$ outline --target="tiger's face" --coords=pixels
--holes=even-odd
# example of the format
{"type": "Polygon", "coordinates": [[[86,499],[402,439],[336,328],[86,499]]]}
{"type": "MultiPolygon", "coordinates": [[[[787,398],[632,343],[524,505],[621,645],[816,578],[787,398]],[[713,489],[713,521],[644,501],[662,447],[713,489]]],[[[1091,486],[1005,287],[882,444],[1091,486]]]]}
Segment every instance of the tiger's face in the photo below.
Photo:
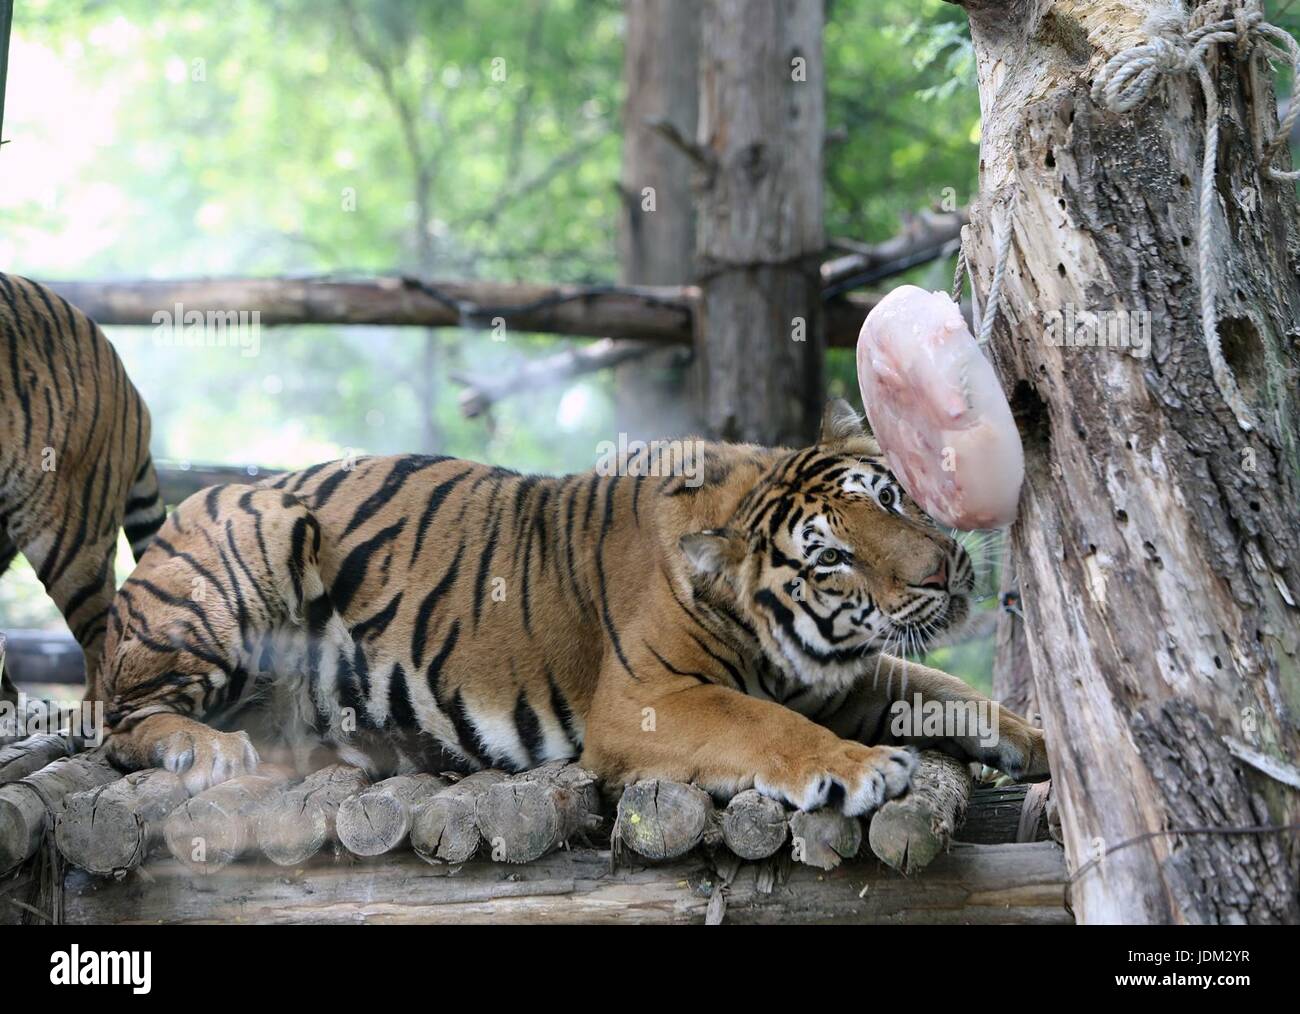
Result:
{"type": "Polygon", "coordinates": [[[845,402],[829,408],[819,444],[781,459],[742,501],[725,528],[684,536],[681,545],[706,594],[723,594],[753,632],[769,660],[794,679],[832,691],[861,676],[865,661],[879,653],[902,654],[921,650],[939,634],[966,620],[975,572],[968,553],[919,509],[890,473],[879,450],[845,402]]]}

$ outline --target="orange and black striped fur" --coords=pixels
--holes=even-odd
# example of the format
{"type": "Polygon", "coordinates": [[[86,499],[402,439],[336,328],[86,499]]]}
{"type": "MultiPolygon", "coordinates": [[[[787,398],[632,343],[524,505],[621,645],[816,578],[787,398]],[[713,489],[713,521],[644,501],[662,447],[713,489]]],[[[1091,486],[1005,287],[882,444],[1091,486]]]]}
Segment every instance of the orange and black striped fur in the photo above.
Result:
{"type": "Polygon", "coordinates": [[[0,574],[20,551],[29,561],[86,654],[88,698],[97,696],[92,677],[98,671],[108,614],[115,588],[114,562],[119,531],[124,525],[136,559],[165,517],[149,449],[150,416],[116,353],[95,323],[47,288],[20,277],[0,273],[0,574]]]}
{"type": "MultiPolygon", "coordinates": [[[[847,404],[831,405],[819,444],[801,451],[704,444],[702,485],[690,484],[673,449],[623,462],[618,475],[529,476],[459,460],[409,455],[321,465],[262,484],[216,487],[191,497],[174,512],[115,600],[104,667],[111,749],[124,767],[163,765],[182,771],[192,791],[246,770],[279,745],[290,745],[300,761],[321,742],[377,773],[424,768],[528,767],[552,758],[578,757],[611,784],[654,776],[697,782],[722,795],[750,786],[804,808],[830,804],[860,814],[906,789],[920,738],[894,736],[886,719],[895,698],[981,699],[953,677],[883,654],[889,646],[915,646],[964,618],[973,581],[970,558],[902,493],[847,404]]],[[[960,737],[936,744],[1018,776],[1046,774],[1042,733],[1004,710],[995,747],[960,737]]]]}

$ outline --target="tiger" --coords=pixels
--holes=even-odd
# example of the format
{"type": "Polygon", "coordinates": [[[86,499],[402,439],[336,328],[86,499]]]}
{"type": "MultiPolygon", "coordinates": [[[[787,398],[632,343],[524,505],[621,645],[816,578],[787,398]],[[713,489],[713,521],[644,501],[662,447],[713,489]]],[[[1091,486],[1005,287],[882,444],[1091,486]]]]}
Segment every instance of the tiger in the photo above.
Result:
{"type": "MultiPolygon", "coordinates": [[[[100,668],[108,617],[117,582],[114,568],[119,530],[124,528],[136,561],[164,519],[165,511],[150,450],[151,424],[149,413],[111,344],[93,321],[48,288],[22,277],[0,273],[0,575],[21,551],[65,619],[85,656],[86,700],[99,700],[94,680],[100,668]]],[[[17,694],[5,676],[4,695],[12,700],[17,694]]]]}
{"type": "Polygon", "coordinates": [[[973,561],[960,544],[921,512],[899,484],[851,405],[830,404],[817,442],[803,450],[701,442],[693,469],[684,444],[630,447],[613,466],[561,477],[537,476],[441,456],[367,457],[315,466],[260,482],[211,487],[176,507],[122,588],[111,611],[103,673],[111,758],[124,769],[161,766],[179,773],[190,792],[255,769],[270,757],[305,768],[322,749],[377,776],[415,771],[523,770],[559,758],[576,759],[608,788],[654,777],[695,783],[722,799],[751,787],[792,807],[864,814],[908,790],[920,747],[933,747],[1025,779],[1048,774],[1043,732],[949,675],[890,653],[920,648],[967,618],[974,581],[973,561]],[[989,706],[995,735],[898,723],[899,713],[929,702],[989,706]]]}

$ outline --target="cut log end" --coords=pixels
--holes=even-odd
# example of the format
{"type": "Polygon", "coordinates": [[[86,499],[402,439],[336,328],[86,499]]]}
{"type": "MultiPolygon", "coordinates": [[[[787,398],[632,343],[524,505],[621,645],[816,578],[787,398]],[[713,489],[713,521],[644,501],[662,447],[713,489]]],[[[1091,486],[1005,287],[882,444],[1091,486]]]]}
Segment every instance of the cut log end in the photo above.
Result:
{"type": "Polygon", "coordinates": [[[617,807],[614,833],[617,840],[644,858],[658,861],[680,857],[700,843],[714,818],[713,804],[709,795],[696,786],[666,780],[650,779],[637,782],[625,788],[617,807]]]}
{"type": "Polygon", "coordinates": [[[333,764],[314,772],[298,785],[280,794],[272,794],[260,804],[256,822],[257,841],[263,853],[277,865],[290,866],[301,864],[321,850],[336,834],[335,816],[343,802],[369,786],[368,776],[359,768],[343,764],[333,764]]]}
{"type": "Polygon", "coordinates": [[[476,817],[477,798],[508,775],[495,769],[474,773],[437,793],[413,811],[410,837],[413,849],[425,861],[435,865],[461,864],[473,857],[482,841],[476,817]]]}
{"type": "Polygon", "coordinates": [[[863,836],[860,820],[829,809],[814,811],[796,811],[789,818],[793,860],[823,870],[830,870],[838,867],[843,860],[855,857],[860,850],[863,836]]]}
{"type": "Polygon", "coordinates": [[[43,841],[50,818],[57,815],[68,796],[117,780],[122,775],[112,767],[99,750],[57,760],[15,782],[0,787],[0,876],[12,870],[33,856],[43,841]]]}
{"type": "Polygon", "coordinates": [[[599,795],[594,776],[575,765],[554,763],[523,773],[492,785],[477,798],[476,817],[481,836],[493,860],[511,863],[529,862],[567,844],[573,835],[599,827],[599,795]]]}
{"type": "Polygon", "coordinates": [[[169,771],[152,769],[132,773],[108,785],[69,796],[55,823],[55,842],[61,854],[74,865],[98,875],[119,875],[139,866],[153,846],[161,842],[162,824],[168,814],[187,799],[188,795],[179,776],[169,771]]]}
{"type": "Polygon", "coordinates": [[[785,810],[778,801],[751,789],[740,793],[729,802],[721,817],[721,827],[723,840],[727,847],[740,858],[753,860],[763,859],[776,853],[786,841],[790,830],[785,810]]]}
{"type": "Polygon", "coordinates": [[[431,774],[398,775],[381,782],[342,802],[336,817],[336,830],[340,843],[355,855],[365,857],[382,855],[398,847],[409,835],[415,810],[449,783],[431,774]]]}
{"type": "Polygon", "coordinates": [[[971,778],[967,764],[933,751],[922,753],[908,793],[904,797],[887,801],[872,817],[868,833],[871,850],[883,862],[902,873],[909,874],[921,870],[948,847],[956,830],[962,823],[970,800],[971,778]]]}
{"type": "Polygon", "coordinates": [[[214,873],[252,850],[257,842],[255,824],[261,804],[284,786],[288,777],[279,771],[270,774],[248,775],[235,778],[214,786],[183,803],[167,819],[164,825],[164,839],[171,854],[195,872],[206,874],[214,873]]]}

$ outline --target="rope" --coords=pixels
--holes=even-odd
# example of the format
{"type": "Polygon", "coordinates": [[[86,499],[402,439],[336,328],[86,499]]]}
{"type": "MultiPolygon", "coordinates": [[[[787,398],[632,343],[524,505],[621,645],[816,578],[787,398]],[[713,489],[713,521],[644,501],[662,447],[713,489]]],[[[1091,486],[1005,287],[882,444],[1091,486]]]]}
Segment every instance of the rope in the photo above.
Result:
{"type": "MultiPolygon", "coordinates": [[[[1233,43],[1239,60],[1249,57],[1256,48],[1268,58],[1288,61],[1295,75],[1300,76],[1300,44],[1283,30],[1265,21],[1259,0],[1224,0],[1198,8],[1188,22],[1188,28],[1182,36],[1155,36],[1112,57],[1099,72],[1092,87],[1093,100],[1116,112],[1128,112],[1146,99],[1160,76],[1195,70],[1206,103],[1206,125],[1198,217],[1198,267],[1202,331],[1214,381],[1244,432],[1254,429],[1255,421],[1224,358],[1217,328],[1216,296],[1217,276],[1214,267],[1214,216],[1220,107],[1216,88],[1206,64],[1210,48],[1221,43],[1233,43]]],[[[1263,174],[1278,183],[1300,180],[1300,171],[1282,171],[1275,164],[1300,113],[1300,105],[1293,93],[1282,121],[1262,149],[1263,174]]]]}
{"type": "MultiPolygon", "coordinates": [[[[1012,234],[1011,221],[1015,199],[1014,195],[998,221],[996,214],[990,214],[994,219],[995,266],[988,293],[986,306],[982,310],[976,305],[972,305],[977,344],[983,347],[989,341],[1001,301],[1001,292],[1010,250],[1012,234]]],[[[974,278],[965,249],[965,229],[959,245],[951,293],[952,302],[960,305],[964,279],[967,274],[971,275],[972,292],[975,291],[974,278]]]]}
{"type": "Polygon", "coordinates": [[[1012,207],[1009,203],[1001,217],[1000,223],[995,220],[994,227],[995,253],[995,267],[988,294],[987,305],[982,309],[978,323],[977,342],[981,347],[986,345],[991,335],[1000,305],[1002,288],[1012,238],[1011,217],[1012,207]]]}

